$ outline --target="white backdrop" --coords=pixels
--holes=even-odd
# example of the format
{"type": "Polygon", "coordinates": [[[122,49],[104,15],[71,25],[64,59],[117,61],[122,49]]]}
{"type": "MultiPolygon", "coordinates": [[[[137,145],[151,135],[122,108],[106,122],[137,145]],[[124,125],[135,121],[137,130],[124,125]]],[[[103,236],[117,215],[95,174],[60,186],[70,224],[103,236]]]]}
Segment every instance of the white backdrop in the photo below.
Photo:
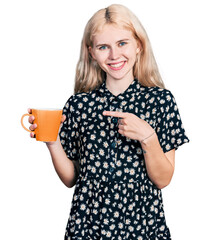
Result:
{"type": "MultiPolygon", "coordinates": [[[[49,153],[44,143],[38,142],[29,138],[29,133],[23,130],[20,124],[21,115],[26,112],[28,107],[44,107],[62,108],[66,101],[73,92],[75,66],[78,59],[81,39],[85,24],[94,12],[115,2],[108,0],[78,1],[64,0],[18,0],[2,0],[0,4],[0,74],[1,84],[0,93],[1,114],[0,123],[1,133],[0,182],[0,239],[7,240],[11,239],[32,240],[58,240],[63,238],[71,204],[73,189],[66,188],[59,179],[54,170],[49,153]]],[[[171,0],[135,0],[116,0],[115,3],[121,3],[130,8],[140,19],[148,33],[161,74],[166,85],[173,93],[177,101],[184,126],[191,143],[183,145],[176,153],[176,167],[174,176],[170,185],[163,190],[164,203],[167,222],[170,228],[173,240],[187,240],[210,239],[210,168],[211,164],[210,149],[210,92],[209,88],[211,47],[210,24],[211,20],[209,0],[171,0]]]]}

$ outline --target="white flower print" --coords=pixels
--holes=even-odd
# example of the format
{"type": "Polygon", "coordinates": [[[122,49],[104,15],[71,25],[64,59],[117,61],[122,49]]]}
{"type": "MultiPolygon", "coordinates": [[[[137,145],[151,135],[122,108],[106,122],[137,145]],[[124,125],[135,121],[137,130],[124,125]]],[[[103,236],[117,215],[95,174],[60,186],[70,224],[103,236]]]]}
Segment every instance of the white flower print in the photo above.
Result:
{"type": "Polygon", "coordinates": [[[165,103],[165,100],[163,99],[159,101],[161,102],[160,103],[161,105],[165,103]]]}
{"type": "Polygon", "coordinates": [[[107,169],[109,167],[108,162],[103,162],[103,168],[107,169]]]}
{"type": "Polygon", "coordinates": [[[108,219],[104,219],[103,222],[106,226],[107,225],[109,224],[109,220],[108,219]]]}
{"type": "Polygon", "coordinates": [[[107,211],[107,208],[103,207],[105,208],[102,208],[102,212],[104,215],[107,211]]]}
{"type": "Polygon", "coordinates": [[[118,225],[119,229],[123,229],[123,225],[124,227],[123,223],[119,222],[118,225]]]}
{"type": "Polygon", "coordinates": [[[153,225],[154,224],[154,220],[152,218],[148,223],[149,225],[153,225]]]}
{"type": "Polygon", "coordinates": [[[115,224],[111,224],[109,228],[111,229],[109,230],[114,230],[115,228],[115,224]]]}
{"type": "MultiPolygon", "coordinates": [[[[172,128],[174,126],[174,122],[172,120],[169,124],[170,127],[172,128]]],[[[175,130],[171,130],[174,131],[175,133],[175,130]]]]}
{"type": "Polygon", "coordinates": [[[74,112],[74,108],[71,104],[70,108],[70,112],[74,112]]]}
{"type": "Polygon", "coordinates": [[[103,108],[102,104],[101,106],[100,104],[98,107],[99,110],[102,110],[103,108]]]}
{"type": "Polygon", "coordinates": [[[114,198],[117,200],[119,199],[119,193],[116,193],[114,198]]]}
{"type": "Polygon", "coordinates": [[[132,222],[131,221],[130,219],[126,219],[125,223],[128,225],[132,222]]]}
{"type": "Polygon", "coordinates": [[[96,139],[96,135],[92,134],[90,137],[91,140],[95,140],[96,139]]]}
{"type": "Polygon", "coordinates": [[[61,137],[65,137],[65,132],[63,132],[65,131],[61,132],[61,137]]]}
{"type": "Polygon", "coordinates": [[[82,115],[82,119],[86,119],[87,118],[87,114],[83,113],[82,115]]]}
{"type": "Polygon", "coordinates": [[[102,130],[100,133],[100,136],[105,137],[106,135],[105,131],[102,130]]]}
{"type": "Polygon", "coordinates": [[[105,204],[108,205],[110,204],[110,199],[106,198],[105,200],[105,204]]]}
{"type": "Polygon", "coordinates": [[[134,105],[132,104],[131,105],[130,103],[129,108],[131,111],[134,107],[134,105]]]}
{"type": "Polygon", "coordinates": [[[153,97],[149,100],[149,103],[153,104],[152,103],[154,102],[155,98],[153,97]]]}
{"type": "Polygon", "coordinates": [[[122,163],[119,159],[116,163],[117,166],[120,167],[122,166],[122,163]]]}
{"type": "Polygon", "coordinates": [[[81,109],[83,108],[83,103],[79,102],[78,104],[78,108],[81,109]]]}
{"type": "Polygon", "coordinates": [[[157,112],[157,108],[153,108],[152,111],[152,113],[154,116],[157,112]]]}
{"type": "Polygon", "coordinates": [[[87,192],[87,187],[85,185],[82,189],[82,192],[85,193],[87,192]]]}
{"type": "Polygon", "coordinates": [[[87,96],[86,98],[85,96],[83,99],[83,102],[87,102],[88,100],[87,96]]]}
{"type": "Polygon", "coordinates": [[[165,227],[163,224],[159,229],[161,230],[159,231],[164,231],[165,227]]]}
{"type": "Polygon", "coordinates": [[[134,231],[134,227],[133,226],[129,226],[129,231],[132,232],[134,231]]]}
{"type": "Polygon", "coordinates": [[[122,171],[120,170],[119,169],[116,173],[116,174],[119,178],[122,174],[122,171]]]}
{"type": "Polygon", "coordinates": [[[91,171],[92,173],[96,173],[96,168],[94,167],[92,167],[91,171]]]}
{"type": "Polygon", "coordinates": [[[137,154],[141,154],[142,153],[142,149],[141,148],[137,148],[137,154]]]}
{"type": "Polygon", "coordinates": [[[166,146],[166,150],[170,150],[170,144],[167,144],[166,146]]]}
{"type": "Polygon", "coordinates": [[[145,96],[145,97],[147,100],[150,96],[148,92],[145,96]]]}
{"type": "Polygon", "coordinates": [[[109,231],[105,234],[107,235],[105,236],[110,238],[111,236],[111,232],[109,231]]]}
{"type": "Polygon", "coordinates": [[[141,102],[141,107],[144,108],[145,108],[146,105],[145,102],[141,102]]]}
{"type": "Polygon", "coordinates": [[[102,157],[103,156],[105,155],[105,151],[103,149],[99,149],[99,153],[102,157]]]}
{"type": "Polygon", "coordinates": [[[81,204],[80,208],[83,212],[86,208],[86,205],[85,204],[81,204]]]}
{"type": "Polygon", "coordinates": [[[135,168],[139,166],[139,162],[137,161],[136,160],[133,164],[133,168],[134,166],[135,168]]]}
{"type": "Polygon", "coordinates": [[[131,203],[128,208],[129,211],[132,211],[133,209],[133,205],[131,203]]]}
{"type": "Polygon", "coordinates": [[[124,106],[128,103],[126,101],[122,101],[122,106],[124,106]]]}
{"type": "Polygon", "coordinates": [[[115,133],[112,129],[112,131],[110,131],[111,138],[112,137],[116,134],[115,133]]]}
{"type": "Polygon", "coordinates": [[[99,168],[101,164],[100,161],[96,161],[95,164],[96,167],[99,168]]]}
{"type": "Polygon", "coordinates": [[[90,143],[87,145],[88,150],[89,149],[90,150],[91,149],[93,145],[90,143]]]}
{"type": "Polygon", "coordinates": [[[76,222],[76,224],[81,224],[81,219],[77,219],[76,222]]]}
{"type": "Polygon", "coordinates": [[[123,151],[126,152],[128,151],[129,147],[127,144],[124,148],[123,146],[123,151]]]}
{"type": "Polygon", "coordinates": [[[130,171],[130,175],[134,175],[135,173],[135,172],[134,168],[131,168],[130,171]]]}
{"type": "Polygon", "coordinates": [[[108,148],[109,146],[108,142],[104,142],[103,145],[105,148],[108,148]]]}
{"type": "Polygon", "coordinates": [[[91,101],[91,103],[90,101],[88,105],[91,107],[96,103],[93,101],[91,101]]]}
{"type": "Polygon", "coordinates": [[[117,218],[119,217],[119,212],[117,211],[114,212],[114,217],[117,218]]]}

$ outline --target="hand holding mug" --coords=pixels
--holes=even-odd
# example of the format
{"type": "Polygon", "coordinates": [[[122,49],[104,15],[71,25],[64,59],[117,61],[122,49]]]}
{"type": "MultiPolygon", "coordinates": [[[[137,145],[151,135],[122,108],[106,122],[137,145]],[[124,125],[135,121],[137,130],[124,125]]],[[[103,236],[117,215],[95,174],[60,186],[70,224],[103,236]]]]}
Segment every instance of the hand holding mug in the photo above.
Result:
{"type": "Polygon", "coordinates": [[[28,109],[28,114],[24,114],[21,119],[21,123],[23,128],[28,131],[29,131],[32,138],[36,138],[37,141],[49,142],[53,142],[57,140],[60,124],[64,122],[66,118],[66,116],[62,114],[62,110],[60,109],[28,109]],[[29,129],[26,128],[23,123],[23,119],[25,116],[29,116],[28,120],[31,125],[30,125],[29,129]]]}

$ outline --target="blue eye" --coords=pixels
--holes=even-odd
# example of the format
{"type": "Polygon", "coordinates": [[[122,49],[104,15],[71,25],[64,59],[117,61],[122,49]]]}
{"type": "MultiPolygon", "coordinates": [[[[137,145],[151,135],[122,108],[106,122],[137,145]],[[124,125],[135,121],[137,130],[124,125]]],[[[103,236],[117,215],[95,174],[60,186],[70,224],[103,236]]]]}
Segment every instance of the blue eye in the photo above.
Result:
{"type": "Polygon", "coordinates": [[[120,42],[119,45],[121,46],[123,46],[127,43],[125,42],[120,42]]]}
{"type": "Polygon", "coordinates": [[[98,48],[101,50],[103,50],[107,49],[107,46],[104,45],[98,48]]]}

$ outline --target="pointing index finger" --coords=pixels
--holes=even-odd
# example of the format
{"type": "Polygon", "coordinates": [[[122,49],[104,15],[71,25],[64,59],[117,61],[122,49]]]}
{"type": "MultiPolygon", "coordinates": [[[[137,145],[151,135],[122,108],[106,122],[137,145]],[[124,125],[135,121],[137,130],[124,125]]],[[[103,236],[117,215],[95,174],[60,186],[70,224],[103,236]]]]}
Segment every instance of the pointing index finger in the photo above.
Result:
{"type": "Polygon", "coordinates": [[[108,116],[118,117],[123,118],[125,117],[125,113],[121,112],[113,111],[105,111],[104,110],[103,115],[108,116]]]}

